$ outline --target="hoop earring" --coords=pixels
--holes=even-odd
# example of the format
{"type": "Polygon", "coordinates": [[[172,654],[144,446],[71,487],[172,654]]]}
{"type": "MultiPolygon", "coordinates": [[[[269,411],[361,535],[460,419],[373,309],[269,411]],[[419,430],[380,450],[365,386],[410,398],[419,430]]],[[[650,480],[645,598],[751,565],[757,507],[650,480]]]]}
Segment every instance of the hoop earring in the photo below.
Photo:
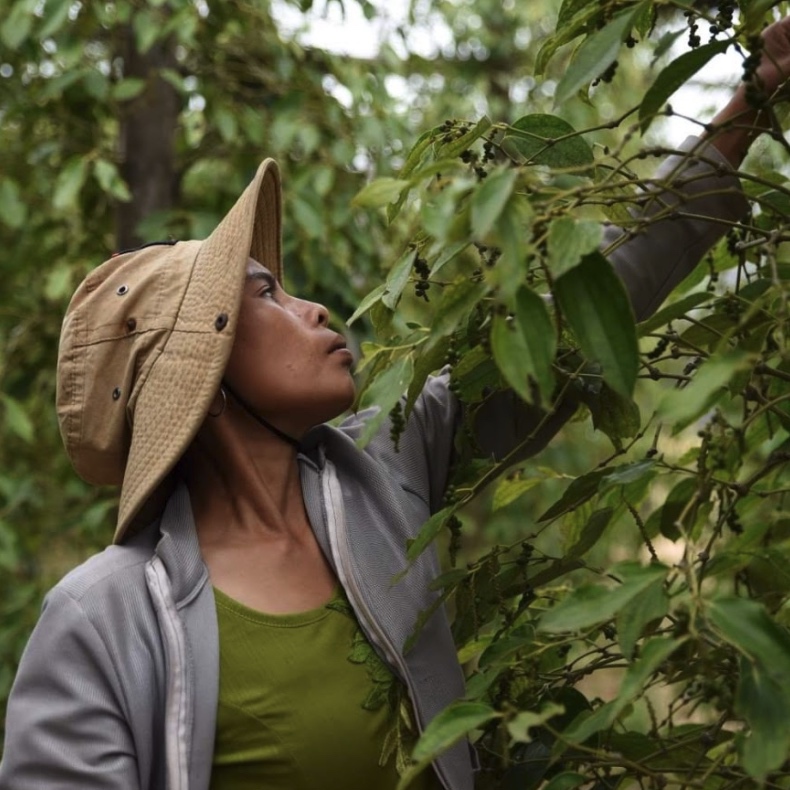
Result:
{"type": "Polygon", "coordinates": [[[220,386],[220,391],[219,391],[222,401],[220,408],[218,412],[214,413],[209,410],[208,415],[213,418],[219,418],[224,412],[226,408],[227,404],[227,397],[224,388],[220,386]]]}

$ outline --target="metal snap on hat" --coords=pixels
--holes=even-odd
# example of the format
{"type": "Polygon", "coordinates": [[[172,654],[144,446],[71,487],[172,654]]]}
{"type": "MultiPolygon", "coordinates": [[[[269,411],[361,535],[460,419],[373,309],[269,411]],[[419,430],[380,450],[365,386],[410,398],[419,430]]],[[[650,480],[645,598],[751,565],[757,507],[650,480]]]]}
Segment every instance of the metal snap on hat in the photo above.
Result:
{"type": "Polygon", "coordinates": [[[114,256],[89,274],[72,297],[62,326],[57,369],[57,410],[64,446],[77,473],[90,484],[121,484],[119,512],[114,542],[149,522],[160,511],[168,495],[170,474],[196,435],[217,392],[233,343],[249,256],[261,262],[281,281],[281,182],[277,163],[269,158],[260,165],[253,181],[206,240],[156,244],[114,256]]]}

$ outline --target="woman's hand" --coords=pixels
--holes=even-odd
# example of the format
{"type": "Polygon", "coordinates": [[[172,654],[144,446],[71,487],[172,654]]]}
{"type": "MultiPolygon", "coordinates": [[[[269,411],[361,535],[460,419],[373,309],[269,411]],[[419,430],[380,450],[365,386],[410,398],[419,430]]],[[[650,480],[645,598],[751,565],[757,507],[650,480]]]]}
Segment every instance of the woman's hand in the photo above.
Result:
{"type": "Polygon", "coordinates": [[[770,109],[770,104],[787,83],[790,76],[790,15],[766,28],[761,34],[762,48],[758,50],[760,58],[752,73],[739,86],[730,102],[720,111],[709,125],[705,136],[737,169],[755,138],[766,131],[781,135],[781,129],[775,128],[775,117],[770,109]]]}
{"type": "Polygon", "coordinates": [[[756,84],[766,96],[771,97],[781,88],[790,76],[790,15],[766,28],[761,35],[763,43],[762,56],[755,73],[756,84]]]}

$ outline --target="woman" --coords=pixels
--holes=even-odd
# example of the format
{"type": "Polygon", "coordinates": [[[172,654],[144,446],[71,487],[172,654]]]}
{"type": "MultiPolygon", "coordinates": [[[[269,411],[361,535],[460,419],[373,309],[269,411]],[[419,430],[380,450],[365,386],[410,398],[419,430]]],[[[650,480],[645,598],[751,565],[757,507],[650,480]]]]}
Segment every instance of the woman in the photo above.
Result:
{"type": "MultiPolygon", "coordinates": [[[[63,327],[58,367],[58,408],[64,442],[76,470],[90,482],[122,485],[115,544],[74,570],[50,592],[20,666],[8,707],[5,753],[0,769],[1,790],[275,788],[393,788],[415,733],[465,690],[445,613],[438,609],[407,654],[402,649],[418,615],[434,601],[428,586],[439,570],[435,552],[425,552],[399,584],[391,581],[404,567],[404,546],[442,501],[460,408],[442,375],[429,380],[394,451],[386,424],[363,453],[353,442],[369,414],[353,415],[337,429],[324,424],[352,403],[351,357],[341,337],[328,329],[326,309],[287,294],[281,287],[281,199],[278,166],[269,159],[208,240],[150,246],[112,258],[90,274],[72,299],[63,327]]],[[[688,155],[664,163],[672,190],[650,197],[645,213],[674,211],[670,233],[663,219],[616,247],[611,257],[640,319],[652,312],[746,206],[726,163],[737,165],[763,121],[745,104],[742,87],[713,124],[726,127],[707,144],[687,140],[688,155]]],[[[506,394],[480,416],[476,431],[484,450],[501,454],[530,431],[529,414],[506,394]]],[[[423,787],[472,788],[474,759],[463,742],[444,753],[422,777],[423,787]]],[[[790,53],[787,21],[768,28],[760,75],[769,93],[779,85],[790,53]]],[[[528,451],[537,450],[567,415],[559,414],[528,451]]]]}

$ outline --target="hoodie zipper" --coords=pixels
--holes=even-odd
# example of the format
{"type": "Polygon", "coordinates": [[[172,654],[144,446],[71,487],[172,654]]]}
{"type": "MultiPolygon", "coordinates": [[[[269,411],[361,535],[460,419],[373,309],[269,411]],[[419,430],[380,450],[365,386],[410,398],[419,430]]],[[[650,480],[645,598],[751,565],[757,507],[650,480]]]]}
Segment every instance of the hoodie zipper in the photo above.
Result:
{"type": "Polygon", "coordinates": [[[172,598],[169,578],[160,558],[154,557],[146,566],[145,573],[148,587],[152,597],[159,621],[168,663],[166,700],[165,705],[165,738],[166,790],[189,790],[187,743],[189,735],[187,723],[188,699],[185,674],[186,660],[186,642],[183,626],[172,598]]]}
{"type": "MultiPolygon", "coordinates": [[[[384,629],[380,627],[366,601],[352,568],[350,551],[345,526],[345,512],[342,496],[342,492],[333,463],[326,461],[321,476],[330,545],[335,561],[337,573],[357,616],[364,625],[364,630],[390,663],[397,668],[416,707],[417,699],[408,668],[399,651],[395,648],[384,629]]],[[[447,788],[451,788],[440,763],[434,763],[434,768],[437,772],[443,785],[447,788]]],[[[415,715],[417,728],[421,734],[424,730],[419,715],[415,715]]]]}

